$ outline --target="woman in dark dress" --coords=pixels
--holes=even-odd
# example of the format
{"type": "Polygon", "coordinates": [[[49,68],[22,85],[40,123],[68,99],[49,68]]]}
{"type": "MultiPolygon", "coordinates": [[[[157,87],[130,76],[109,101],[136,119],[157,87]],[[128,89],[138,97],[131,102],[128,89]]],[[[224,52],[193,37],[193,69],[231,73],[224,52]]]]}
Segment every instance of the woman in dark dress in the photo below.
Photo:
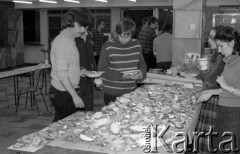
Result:
{"type": "MultiPolygon", "coordinates": [[[[223,56],[222,54],[218,53],[217,47],[214,39],[213,39],[219,29],[223,28],[223,26],[218,26],[214,28],[210,31],[210,32],[208,40],[209,44],[210,44],[211,52],[209,55],[209,67],[208,71],[202,73],[203,87],[202,91],[209,89],[217,89],[220,87],[219,86],[216,81],[218,75],[219,77],[223,71],[224,67],[223,56]]],[[[199,133],[201,132],[208,133],[210,129],[213,125],[216,118],[217,113],[218,101],[219,97],[217,96],[212,96],[208,101],[202,102],[202,107],[200,112],[198,121],[196,129],[196,132],[199,133]]],[[[207,137],[200,137],[198,147],[199,145],[199,153],[202,154],[208,153],[208,149],[209,141],[207,137]]]]}

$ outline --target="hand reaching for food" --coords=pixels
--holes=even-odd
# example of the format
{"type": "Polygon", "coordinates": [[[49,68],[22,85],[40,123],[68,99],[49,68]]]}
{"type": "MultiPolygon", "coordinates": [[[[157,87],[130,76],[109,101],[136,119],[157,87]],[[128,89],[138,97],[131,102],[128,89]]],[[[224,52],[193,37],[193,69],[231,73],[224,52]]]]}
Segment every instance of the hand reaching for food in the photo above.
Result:
{"type": "Polygon", "coordinates": [[[199,97],[198,98],[197,102],[199,103],[204,102],[210,99],[213,94],[212,90],[206,90],[201,92],[199,97]]]}
{"type": "Polygon", "coordinates": [[[81,76],[84,77],[88,74],[89,70],[88,72],[85,68],[82,68],[81,71],[81,76]]]}

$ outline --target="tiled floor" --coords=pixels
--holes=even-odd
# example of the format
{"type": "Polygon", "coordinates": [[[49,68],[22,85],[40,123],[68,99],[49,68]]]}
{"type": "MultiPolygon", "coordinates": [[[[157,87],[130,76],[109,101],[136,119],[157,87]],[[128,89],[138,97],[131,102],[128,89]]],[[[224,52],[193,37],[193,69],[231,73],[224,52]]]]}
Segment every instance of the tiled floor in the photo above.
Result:
{"type": "MultiPolygon", "coordinates": [[[[19,109],[16,115],[15,112],[16,107],[14,102],[13,83],[13,78],[8,78],[4,79],[0,79],[0,87],[7,87],[8,92],[8,96],[9,108],[7,106],[4,93],[0,92],[0,154],[15,154],[15,151],[6,150],[7,147],[15,143],[16,139],[24,135],[32,133],[37,131],[49,125],[53,119],[53,115],[47,112],[42,99],[41,95],[35,96],[37,97],[37,101],[39,105],[40,116],[37,115],[36,105],[31,107],[29,102],[26,110],[24,109],[25,105],[25,100],[26,96],[21,97],[19,109]]],[[[101,91],[94,91],[94,111],[97,111],[101,109],[104,103],[102,97],[103,96],[101,91]]],[[[26,78],[19,78],[19,87],[29,86],[29,79],[25,77],[26,78]]],[[[48,95],[44,95],[46,101],[48,106],[53,114],[55,109],[51,108],[50,101],[48,95]]],[[[47,78],[47,84],[49,89],[50,83],[50,78],[48,73],[47,78]]]]}

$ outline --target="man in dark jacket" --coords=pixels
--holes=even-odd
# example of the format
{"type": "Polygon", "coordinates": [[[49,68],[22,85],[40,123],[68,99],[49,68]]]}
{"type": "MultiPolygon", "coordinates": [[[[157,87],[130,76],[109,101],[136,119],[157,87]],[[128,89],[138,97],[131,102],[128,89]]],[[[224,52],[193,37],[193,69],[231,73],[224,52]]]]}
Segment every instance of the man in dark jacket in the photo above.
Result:
{"type": "MultiPolygon", "coordinates": [[[[96,71],[97,69],[95,60],[93,54],[93,42],[92,35],[88,30],[86,33],[79,38],[75,39],[76,43],[80,56],[80,67],[83,68],[84,68],[89,71],[93,70],[96,71]]],[[[84,103],[85,108],[82,110],[87,111],[93,111],[94,97],[94,92],[93,88],[94,86],[93,79],[85,76],[80,78],[80,85],[79,83],[80,89],[80,96],[82,99],[84,103]]]]}

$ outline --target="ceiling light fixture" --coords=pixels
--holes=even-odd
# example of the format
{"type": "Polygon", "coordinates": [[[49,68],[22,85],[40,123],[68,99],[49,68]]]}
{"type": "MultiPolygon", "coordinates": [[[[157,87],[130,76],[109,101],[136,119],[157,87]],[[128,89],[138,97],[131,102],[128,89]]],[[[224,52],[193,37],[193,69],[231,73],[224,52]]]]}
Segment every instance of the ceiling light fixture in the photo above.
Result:
{"type": "Polygon", "coordinates": [[[135,2],[136,2],[136,0],[130,0],[128,1],[135,2]]]}
{"type": "Polygon", "coordinates": [[[22,3],[27,4],[31,4],[33,3],[29,1],[19,0],[13,0],[14,3],[22,3]]]}
{"type": "Polygon", "coordinates": [[[65,0],[63,1],[75,3],[80,3],[80,1],[76,0],[65,0]]]}
{"type": "Polygon", "coordinates": [[[103,2],[107,3],[109,1],[107,0],[94,0],[96,1],[103,2]]]}
{"type": "Polygon", "coordinates": [[[39,0],[39,2],[41,2],[52,3],[57,4],[57,1],[49,0],[39,0]]]}

